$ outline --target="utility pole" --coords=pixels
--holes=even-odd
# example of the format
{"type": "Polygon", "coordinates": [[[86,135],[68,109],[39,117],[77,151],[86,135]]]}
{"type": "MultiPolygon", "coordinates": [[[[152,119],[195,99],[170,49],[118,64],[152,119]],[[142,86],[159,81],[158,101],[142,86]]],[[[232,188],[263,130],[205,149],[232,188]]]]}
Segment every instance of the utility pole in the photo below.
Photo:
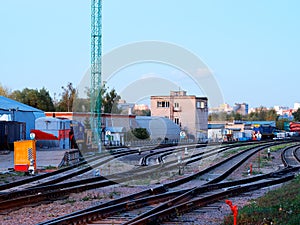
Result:
{"type": "Polygon", "coordinates": [[[91,0],[91,87],[90,92],[91,114],[91,126],[93,138],[93,142],[97,144],[100,152],[101,152],[101,144],[102,146],[101,139],[102,134],[101,121],[101,105],[102,107],[101,100],[102,102],[101,95],[101,73],[102,65],[101,61],[102,55],[102,0],[91,0]]]}

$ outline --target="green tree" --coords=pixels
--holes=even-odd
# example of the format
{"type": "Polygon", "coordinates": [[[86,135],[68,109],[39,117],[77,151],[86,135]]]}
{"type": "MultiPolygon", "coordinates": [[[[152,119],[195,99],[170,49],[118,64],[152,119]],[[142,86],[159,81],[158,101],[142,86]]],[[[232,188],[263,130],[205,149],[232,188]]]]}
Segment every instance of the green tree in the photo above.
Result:
{"type": "Polygon", "coordinates": [[[63,89],[62,97],[58,104],[57,109],[57,111],[67,112],[71,112],[73,108],[73,103],[76,97],[76,90],[71,82],[69,82],[66,87],[62,86],[61,88],[63,89]]]}
{"type": "Polygon", "coordinates": [[[268,109],[265,107],[262,106],[258,108],[253,112],[252,112],[249,114],[247,119],[251,121],[276,121],[278,117],[278,116],[275,109],[268,109]]]}
{"type": "Polygon", "coordinates": [[[275,110],[273,109],[268,109],[265,107],[261,106],[254,111],[247,115],[241,115],[240,113],[232,112],[228,113],[224,112],[213,113],[209,114],[208,120],[211,121],[227,121],[240,120],[247,121],[245,120],[254,121],[276,121],[278,117],[278,116],[275,110]]]}
{"type": "Polygon", "coordinates": [[[43,111],[55,111],[55,108],[51,97],[50,96],[49,92],[44,88],[40,89],[41,90],[33,89],[26,88],[21,91],[17,90],[13,92],[10,96],[10,98],[33,107],[37,108],[43,111]]]}
{"type": "Polygon", "coordinates": [[[251,112],[248,116],[248,120],[251,121],[258,121],[259,119],[258,112],[256,109],[255,112],[251,112]]]}
{"type": "Polygon", "coordinates": [[[299,109],[295,112],[291,114],[294,116],[294,120],[296,121],[300,121],[300,109],[299,109]]]}
{"type": "Polygon", "coordinates": [[[55,107],[54,106],[53,101],[48,91],[44,88],[43,88],[39,90],[38,107],[40,109],[47,112],[55,111],[55,107]]]}
{"type": "Polygon", "coordinates": [[[285,127],[284,126],[286,122],[290,122],[290,120],[288,119],[278,119],[276,122],[276,128],[280,130],[284,130],[285,127]]]}
{"type": "Polygon", "coordinates": [[[219,113],[213,112],[215,113],[210,113],[208,117],[208,121],[224,121],[228,120],[228,114],[225,112],[217,112],[219,113]]]}
{"type": "Polygon", "coordinates": [[[151,116],[151,110],[149,109],[145,110],[134,110],[134,114],[138,116],[151,116]]]}
{"type": "Polygon", "coordinates": [[[116,89],[112,89],[111,91],[105,93],[104,97],[103,95],[102,104],[103,112],[106,113],[113,113],[118,114],[122,111],[118,108],[118,103],[120,99],[120,97],[115,90],[116,89]]]}
{"type": "Polygon", "coordinates": [[[261,106],[261,107],[255,109],[255,111],[250,113],[248,116],[248,120],[253,121],[263,121],[265,120],[265,116],[264,107],[261,106]]]}
{"type": "Polygon", "coordinates": [[[234,120],[239,121],[241,121],[243,118],[241,114],[239,113],[235,113],[234,116],[234,120]]]}
{"type": "Polygon", "coordinates": [[[226,122],[227,121],[231,121],[235,120],[236,115],[237,114],[233,111],[229,113],[223,112],[223,113],[222,117],[225,117],[226,122]]]}
{"type": "Polygon", "coordinates": [[[0,82],[0,96],[9,97],[10,93],[10,91],[7,87],[3,86],[2,85],[0,82]]]}
{"type": "Polygon", "coordinates": [[[275,109],[271,109],[267,111],[266,120],[269,121],[275,121],[279,118],[278,117],[277,113],[275,109]]]}
{"type": "Polygon", "coordinates": [[[90,98],[91,92],[90,94],[90,89],[86,87],[85,90],[84,95],[85,93],[85,97],[78,97],[78,93],[77,92],[74,98],[72,108],[73,112],[89,112],[91,111],[90,106],[90,98]]]}
{"type": "MultiPolygon", "coordinates": [[[[118,107],[118,103],[121,98],[117,93],[115,89],[109,90],[105,83],[104,83],[100,90],[100,94],[98,98],[99,99],[96,99],[97,103],[96,106],[100,106],[102,110],[100,110],[104,113],[113,113],[117,114],[121,113],[121,111],[118,107]]],[[[91,96],[89,88],[86,88],[86,98],[82,99],[78,98],[75,96],[76,100],[74,105],[73,106],[75,111],[80,112],[84,112],[84,111],[88,112],[91,110],[90,107],[91,96]]]]}
{"type": "Polygon", "coordinates": [[[260,108],[259,106],[258,113],[258,120],[261,121],[265,121],[267,117],[267,109],[262,106],[260,108]]]}
{"type": "Polygon", "coordinates": [[[132,130],[127,132],[125,135],[127,140],[145,140],[149,138],[150,136],[147,130],[148,129],[142,128],[136,128],[132,130]]]}
{"type": "Polygon", "coordinates": [[[81,98],[77,98],[77,95],[73,101],[72,110],[74,112],[90,112],[90,100],[88,99],[81,98]]]}

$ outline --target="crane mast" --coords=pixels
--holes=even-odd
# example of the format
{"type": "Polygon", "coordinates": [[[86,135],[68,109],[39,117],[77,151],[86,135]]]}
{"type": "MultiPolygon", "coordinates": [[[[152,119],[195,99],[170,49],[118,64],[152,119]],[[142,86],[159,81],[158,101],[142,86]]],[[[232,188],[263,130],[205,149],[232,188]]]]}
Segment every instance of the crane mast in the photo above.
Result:
{"type": "Polygon", "coordinates": [[[91,117],[91,127],[93,135],[93,142],[98,144],[99,148],[99,151],[101,151],[101,135],[102,131],[101,124],[101,100],[102,102],[101,95],[101,71],[102,65],[101,61],[102,55],[102,0],[91,0],[91,82],[90,95],[91,117]]]}

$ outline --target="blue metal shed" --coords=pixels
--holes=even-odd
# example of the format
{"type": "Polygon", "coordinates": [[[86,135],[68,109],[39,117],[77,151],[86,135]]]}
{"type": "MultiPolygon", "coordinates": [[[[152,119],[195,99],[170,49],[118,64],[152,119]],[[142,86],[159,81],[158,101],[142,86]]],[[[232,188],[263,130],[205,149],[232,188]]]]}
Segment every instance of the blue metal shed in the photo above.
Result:
{"type": "Polygon", "coordinates": [[[5,97],[4,96],[0,96],[0,117],[6,117],[8,121],[12,121],[23,122],[26,124],[26,139],[30,139],[30,130],[35,128],[35,121],[36,119],[41,117],[45,117],[45,113],[41,110],[35,108],[19,102],[5,97]]]}
{"type": "Polygon", "coordinates": [[[136,116],[136,120],[138,124],[141,128],[146,128],[150,135],[151,139],[160,139],[164,140],[166,138],[170,140],[179,140],[180,136],[180,127],[169,119],[167,118],[162,117],[144,116],[136,116]]]}

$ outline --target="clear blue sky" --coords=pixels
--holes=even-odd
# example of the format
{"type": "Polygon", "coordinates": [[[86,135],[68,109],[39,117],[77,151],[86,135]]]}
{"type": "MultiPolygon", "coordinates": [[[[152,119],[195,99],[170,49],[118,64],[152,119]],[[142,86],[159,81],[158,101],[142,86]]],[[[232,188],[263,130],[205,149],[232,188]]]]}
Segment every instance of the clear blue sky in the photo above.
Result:
{"type": "MultiPolygon", "coordinates": [[[[208,67],[212,70],[227,103],[244,102],[249,103],[250,107],[279,105],[292,106],[294,102],[300,102],[299,86],[300,82],[299,64],[300,54],[300,0],[272,0],[268,1],[254,0],[250,1],[230,0],[188,0],[184,1],[172,0],[103,0],[103,52],[106,53],[120,46],[134,42],[148,40],[155,40],[173,43],[193,52],[206,63],[208,67]]],[[[90,61],[90,1],[76,0],[13,0],[15,1],[0,1],[0,25],[1,29],[0,42],[0,81],[2,85],[14,90],[20,90],[26,87],[39,89],[43,87],[47,88],[53,97],[54,92],[61,93],[61,87],[72,81],[75,87],[80,81],[89,67],[90,61]]],[[[143,68],[138,67],[133,70],[139,73],[162,73],[166,76],[172,77],[173,69],[169,68],[150,69],[148,65],[143,68]]],[[[182,88],[187,89],[188,94],[198,94],[191,86],[191,90],[182,83],[182,88]]],[[[118,81],[126,80],[125,74],[134,72],[129,68],[118,81]]]]}

